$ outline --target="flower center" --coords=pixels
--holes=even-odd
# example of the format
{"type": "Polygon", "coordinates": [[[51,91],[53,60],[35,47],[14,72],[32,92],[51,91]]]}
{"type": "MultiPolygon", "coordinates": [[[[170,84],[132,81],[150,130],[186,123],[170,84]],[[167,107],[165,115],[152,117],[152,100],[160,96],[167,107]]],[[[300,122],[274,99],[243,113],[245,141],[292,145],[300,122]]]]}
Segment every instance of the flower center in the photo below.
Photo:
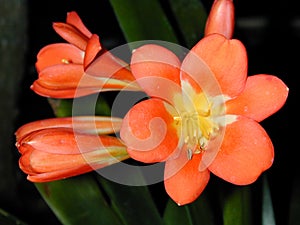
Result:
{"type": "Polygon", "coordinates": [[[186,111],[181,113],[180,116],[174,116],[174,119],[179,126],[180,123],[181,129],[181,137],[187,150],[187,157],[189,160],[192,159],[193,154],[197,154],[201,153],[206,150],[207,145],[209,140],[214,133],[217,127],[210,118],[210,110],[206,111],[188,112],[186,111]]]}
{"type": "Polygon", "coordinates": [[[205,94],[202,92],[198,92],[194,91],[190,85],[185,84],[184,88],[185,93],[174,96],[174,104],[177,114],[173,114],[173,118],[178,132],[178,136],[180,139],[180,147],[187,152],[187,157],[189,160],[192,159],[193,155],[202,153],[207,150],[208,142],[218,134],[220,124],[215,118],[222,113],[222,109],[220,110],[216,108],[215,102],[209,101],[205,94]]]}

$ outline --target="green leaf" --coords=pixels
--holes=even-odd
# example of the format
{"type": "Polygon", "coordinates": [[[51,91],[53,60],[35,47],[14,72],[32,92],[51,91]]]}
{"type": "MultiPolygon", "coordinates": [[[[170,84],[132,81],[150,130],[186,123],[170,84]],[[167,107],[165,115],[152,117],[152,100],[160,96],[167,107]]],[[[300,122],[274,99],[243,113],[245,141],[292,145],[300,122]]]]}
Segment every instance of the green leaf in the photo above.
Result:
{"type": "Polygon", "coordinates": [[[164,214],[163,218],[165,222],[166,225],[172,225],[179,224],[192,225],[191,220],[188,212],[186,206],[178,206],[174,201],[170,199],[167,204],[164,214]]]}
{"type": "Polygon", "coordinates": [[[223,217],[224,225],[248,225],[252,224],[251,216],[252,218],[251,209],[251,194],[249,186],[241,187],[240,186],[236,188],[233,188],[232,192],[227,195],[224,200],[223,211],[223,217]]]}
{"type": "MultiPolygon", "coordinates": [[[[110,107],[105,98],[101,96],[96,97],[93,95],[89,95],[91,96],[86,96],[75,99],[77,100],[69,99],[53,99],[49,98],[48,101],[52,108],[56,117],[66,117],[71,116],[86,115],[101,115],[110,116],[110,107]],[[75,112],[73,110],[73,105],[75,101],[75,104],[79,104],[80,105],[76,107],[76,109],[81,108],[80,112],[75,112]],[[77,114],[73,115],[73,113],[77,114]]],[[[75,110],[78,111],[80,110],[75,110]]]]}
{"type": "Polygon", "coordinates": [[[97,115],[110,116],[111,114],[111,110],[109,105],[105,98],[101,96],[98,96],[98,97],[95,107],[95,114],[97,115]]]}
{"type": "Polygon", "coordinates": [[[266,177],[264,175],[263,179],[263,183],[262,200],[262,225],[275,225],[275,219],[274,215],[272,199],[271,196],[268,182],[266,177]]]}
{"type": "MultiPolygon", "coordinates": [[[[98,180],[109,197],[111,201],[112,206],[120,217],[123,223],[127,225],[163,225],[162,219],[158,211],[151,194],[147,186],[132,186],[120,184],[116,183],[105,178],[101,176],[98,176],[98,180]]],[[[144,183],[144,179],[140,173],[136,173],[131,176],[136,176],[132,179],[137,179],[144,183]]]]}
{"type": "Polygon", "coordinates": [[[146,40],[159,40],[168,41],[174,43],[179,43],[175,33],[166,16],[158,0],[109,0],[112,6],[121,28],[127,41],[130,42],[146,40]]]}
{"type": "Polygon", "coordinates": [[[121,225],[120,219],[118,217],[112,210],[105,200],[95,179],[87,173],[83,176],[79,176],[62,180],[44,183],[35,183],[38,190],[44,199],[60,221],[65,225],[80,225],[84,224],[93,225],[109,225],[107,224],[121,225]]]}
{"type": "Polygon", "coordinates": [[[26,223],[20,220],[14,216],[5,211],[1,209],[0,210],[0,224],[3,225],[27,225],[26,223]]]}
{"type": "Polygon", "coordinates": [[[204,192],[203,194],[202,192],[201,196],[192,203],[184,206],[178,206],[175,202],[170,199],[167,204],[163,217],[166,225],[175,225],[179,224],[192,225],[211,225],[215,224],[214,222],[214,218],[213,211],[207,197],[204,192]]]}
{"type": "Polygon", "coordinates": [[[179,27],[179,29],[186,44],[186,48],[190,48],[196,44],[204,35],[204,30],[206,22],[207,16],[207,12],[200,0],[168,0],[179,27]]]}
{"type": "Polygon", "coordinates": [[[48,101],[52,109],[53,110],[56,117],[67,117],[72,115],[72,99],[56,99],[48,98],[48,101]]]}

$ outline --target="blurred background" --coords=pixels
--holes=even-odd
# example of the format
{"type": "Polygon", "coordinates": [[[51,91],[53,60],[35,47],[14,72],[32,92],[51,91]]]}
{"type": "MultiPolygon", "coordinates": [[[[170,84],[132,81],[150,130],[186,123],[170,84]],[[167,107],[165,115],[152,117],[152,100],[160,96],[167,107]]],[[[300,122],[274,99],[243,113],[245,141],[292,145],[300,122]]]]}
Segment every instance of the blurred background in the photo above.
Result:
{"type": "MultiPolygon", "coordinates": [[[[73,10],[77,12],[91,32],[99,35],[102,43],[108,50],[126,43],[111,6],[108,0],[53,0],[49,1],[19,0],[0,0],[0,115],[1,119],[0,138],[0,209],[31,225],[59,225],[60,223],[41,197],[33,184],[26,180],[26,175],[19,169],[18,164],[19,153],[15,147],[15,140],[14,133],[17,128],[25,123],[40,119],[55,117],[46,98],[36,95],[29,87],[37,77],[37,73],[35,69],[36,56],[39,50],[46,45],[57,42],[65,42],[52,30],[52,22],[65,22],[66,13],[73,10]]],[[[273,166],[266,173],[270,184],[275,216],[277,225],[288,225],[291,197],[300,185],[298,161],[299,148],[296,144],[298,130],[297,124],[299,120],[296,113],[296,86],[299,80],[300,20],[300,14],[296,6],[296,2],[263,0],[235,0],[235,7],[236,23],[234,37],[240,39],[245,45],[248,51],[249,63],[249,75],[260,73],[274,74],[284,81],[290,89],[289,97],[285,106],[275,114],[261,123],[270,136],[275,146],[275,160],[273,166]]],[[[202,0],[203,4],[209,12],[213,0],[202,0]]],[[[164,9],[169,12],[167,0],[161,2],[164,9]]],[[[172,20],[172,15],[167,14],[172,20]]]]}

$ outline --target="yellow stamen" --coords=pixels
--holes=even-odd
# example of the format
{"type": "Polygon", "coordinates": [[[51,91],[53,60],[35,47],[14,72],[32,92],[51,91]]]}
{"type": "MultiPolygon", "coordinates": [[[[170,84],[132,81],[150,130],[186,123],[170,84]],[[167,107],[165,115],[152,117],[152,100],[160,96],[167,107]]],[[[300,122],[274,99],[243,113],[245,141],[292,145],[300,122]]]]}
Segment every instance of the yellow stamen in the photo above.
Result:
{"type": "Polygon", "coordinates": [[[64,64],[70,64],[71,62],[71,60],[63,59],[60,61],[64,64]]]}
{"type": "Polygon", "coordinates": [[[191,112],[185,112],[181,113],[181,116],[175,116],[173,117],[176,124],[181,126],[181,135],[187,148],[187,155],[188,159],[191,159],[193,154],[199,154],[206,150],[205,149],[209,140],[213,130],[213,126],[212,122],[207,121],[210,115],[210,111],[203,113],[194,112],[190,113],[191,112]]]}
{"type": "Polygon", "coordinates": [[[217,133],[219,129],[218,125],[219,126],[218,122],[214,121],[213,109],[213,102],[209,102],[204,93],[203,92],[197,93],[193,90],[191,86],[185,84],[186,93],[188,93],[188,98],[183,98],[179,95],[174,96],[174,105],[177,110],[177,114],[173,116],[174,124],[178,130],[178,135],[181,139],[185,149],[186,149],[187,158],[191,160],[193,155],[203,153],[207,148],[209,142],[217,133]]]}

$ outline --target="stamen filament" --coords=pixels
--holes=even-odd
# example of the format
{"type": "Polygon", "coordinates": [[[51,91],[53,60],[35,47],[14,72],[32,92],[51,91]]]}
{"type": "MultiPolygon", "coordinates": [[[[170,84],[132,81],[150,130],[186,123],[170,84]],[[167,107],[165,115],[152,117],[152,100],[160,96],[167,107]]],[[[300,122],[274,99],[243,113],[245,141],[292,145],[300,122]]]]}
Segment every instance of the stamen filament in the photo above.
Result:
{"type": "Polygon", "coordinates": [[[200,111],[200,113],[196,112],[185,112],[181,113],[181,116],[173,116],[176,125],[181,125],[181,135],[184,139],[184,144],[186,145],[187,157],[191,161],[193,154],[199,154],[204,151],[211,136],[211,134],[214,130],[213,123],[209,119],[210,113],[210,109],[206,111],[200,111]]]}

